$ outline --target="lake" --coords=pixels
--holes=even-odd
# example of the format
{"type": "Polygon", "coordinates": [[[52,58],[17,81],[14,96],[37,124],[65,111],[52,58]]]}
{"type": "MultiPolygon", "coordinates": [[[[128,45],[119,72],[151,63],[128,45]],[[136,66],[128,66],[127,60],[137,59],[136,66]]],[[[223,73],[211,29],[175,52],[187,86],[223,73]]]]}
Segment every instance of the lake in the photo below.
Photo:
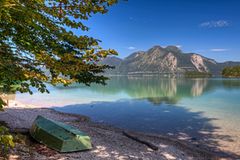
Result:
{"type": "Polygon", "coordinates": [[[159,133],[195,143],[200,142],[206,142],[206,145],[214,149],[219,148],[230,153],[240,154],[240,79],[206,78],[187,79],[183,78],[164,78],[156,76],[123,77],[112,77],[107,86],[93,85],[90,87],[79,85],[75,85],[65,88],[61,86],[54,87],[48,86],[51,93],[47,94],[35,93],[31,96],[24,94],[17,94],[16,99],[22,103],[38,105],[44,107],[53,107],[58,111],[86,115],[92,118],[94,121],[113,125],[117,127],[138,131],[152,133],[159,133]]]}

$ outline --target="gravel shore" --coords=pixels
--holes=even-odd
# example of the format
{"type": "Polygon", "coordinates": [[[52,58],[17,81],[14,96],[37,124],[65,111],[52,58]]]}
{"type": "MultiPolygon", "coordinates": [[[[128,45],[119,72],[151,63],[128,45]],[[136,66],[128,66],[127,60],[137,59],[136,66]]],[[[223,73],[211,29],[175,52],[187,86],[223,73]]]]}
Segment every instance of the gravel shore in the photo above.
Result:
{"type": "Polygon", "coordinates": [[[156,152],[145,145],[127,137],[123,134],[123,130],[102,124],[93,122],[87,117],[78,115],[61,113],[50,109],[36,108],[32,106],[20,105],[16,105],[11,105],[5,109],[5,111],[0,113],[0,121],[6,122],[12,132],[20,132],[26,137],[24,143],[16,143],[16,148],[12,150],[8,157],[9,159],[38,160],[55,160],[59,159],[64,160],[75,160],[79,159],[88,160],[126,160],[130,159],[157,160],[193,160],[216,159],[220,159],[216,155],[206,150],[181,141],[158,135],[154,135],[130,132],[144,140],[153,144],[159,148],[156,152]],[[73,126],[87,133],[92,139],[93,149],[89,151],[61,154],[53,150],[47,148],[43,145],[36,142],[29,136],[27,132],[37,115],[41,115],[48,118],[63,122],[73,126]]]}

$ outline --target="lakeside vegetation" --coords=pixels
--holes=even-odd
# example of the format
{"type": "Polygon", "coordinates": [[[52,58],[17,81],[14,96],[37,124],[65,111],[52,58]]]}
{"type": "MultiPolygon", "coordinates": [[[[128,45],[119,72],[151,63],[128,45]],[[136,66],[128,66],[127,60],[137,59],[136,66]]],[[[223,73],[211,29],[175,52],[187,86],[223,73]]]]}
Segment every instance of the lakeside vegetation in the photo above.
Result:
{"type": "Polygon", "coordinates": [[[208,72],[207,73],[205,72],[191,71],[187,71],[189,72],[185,72],[184,76],[187,78],[201,78],[208,77],[212,77],[212,74],[208,72]]]}
{"type": "Polygon", "coordinates": [[[240,78],[240,66],[235,66],[231,67],[225,67],[222,72],[222,76],[224,77],[235,78],[240,78]]]}

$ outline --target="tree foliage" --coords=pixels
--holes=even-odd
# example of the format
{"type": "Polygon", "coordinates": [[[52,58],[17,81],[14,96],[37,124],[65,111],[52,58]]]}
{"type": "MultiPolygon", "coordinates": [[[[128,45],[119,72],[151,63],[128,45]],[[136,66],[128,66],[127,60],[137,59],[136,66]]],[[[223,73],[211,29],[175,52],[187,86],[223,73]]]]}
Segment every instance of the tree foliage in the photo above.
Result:
{"type": "Polygon", "coordinates": [[[184,73],[185,77],[190,78],[196,78],[207,77],[211,77],[212,75],[212,74],[208,72],[204,72],[192,71],[187,71],[186,73],[185,71],[185,75],[184,73]]]}
{"type": "Polygon", "coordinates": [[[75,82],[89,85],[92,83],[99,83],[104,84],[107,78],[101,75],[106,69],[111,67],[97,63],[102,59],[109,55],[116,54],[116,51],[111,49],[105,50],[98,45],[100,41],[91,37],[84,35],[75,35],[72,30],[77,29],[83,32],[88,30],[89,28],[83,24],[83,21],[88,20],[93,14],[100,13],[104,14],[108,11],[108,7],[116,3],[118,0],[1,0],[0,3],[0,85],[3,91],[8,92],[13,85],[17,85],[17,90],[21,92],[27,92],[32,93],[30,87],[35,87],[41,92],[48,92],[43,82],[48,82],[52,84],[60,83],[67,85],[75,82]]]}
{"type": "Polygon", "coordinates": [[[5,126],[0,126],[0,148],[1,146],[0,152],[0,156],[1,156],[7,153],[7,151],[11,148],[15,146],[15,145],[13,141],[13,137],[9,132],[8,128],[4,127],[5,126]]]}
{"type": "Polygon", "coordinates": [[[240,66],[233,66],[231,67],[225,67],[222,72],[222,76],[227,77],[240,77],[240,66]]]}

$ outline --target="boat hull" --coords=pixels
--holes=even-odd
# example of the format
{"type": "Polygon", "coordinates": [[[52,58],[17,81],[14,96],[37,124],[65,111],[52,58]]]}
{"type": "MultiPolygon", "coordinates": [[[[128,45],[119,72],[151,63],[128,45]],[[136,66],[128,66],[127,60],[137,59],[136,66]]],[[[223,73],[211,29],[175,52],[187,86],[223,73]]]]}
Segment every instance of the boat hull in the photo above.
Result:
{"type": "Polygon", "coordinates": [[[92,148],[91,140],[89,136],[77,129],[73,127],[60,122],[55,121],[48,119],[45,118],[41,116],[38,116],[33,123],[31,128],[30,131],[31,136],[38,141],[43,144],[44,144],[50,148],[60,152],[73,152],[77,151],[88,150],[92,148]]]}

